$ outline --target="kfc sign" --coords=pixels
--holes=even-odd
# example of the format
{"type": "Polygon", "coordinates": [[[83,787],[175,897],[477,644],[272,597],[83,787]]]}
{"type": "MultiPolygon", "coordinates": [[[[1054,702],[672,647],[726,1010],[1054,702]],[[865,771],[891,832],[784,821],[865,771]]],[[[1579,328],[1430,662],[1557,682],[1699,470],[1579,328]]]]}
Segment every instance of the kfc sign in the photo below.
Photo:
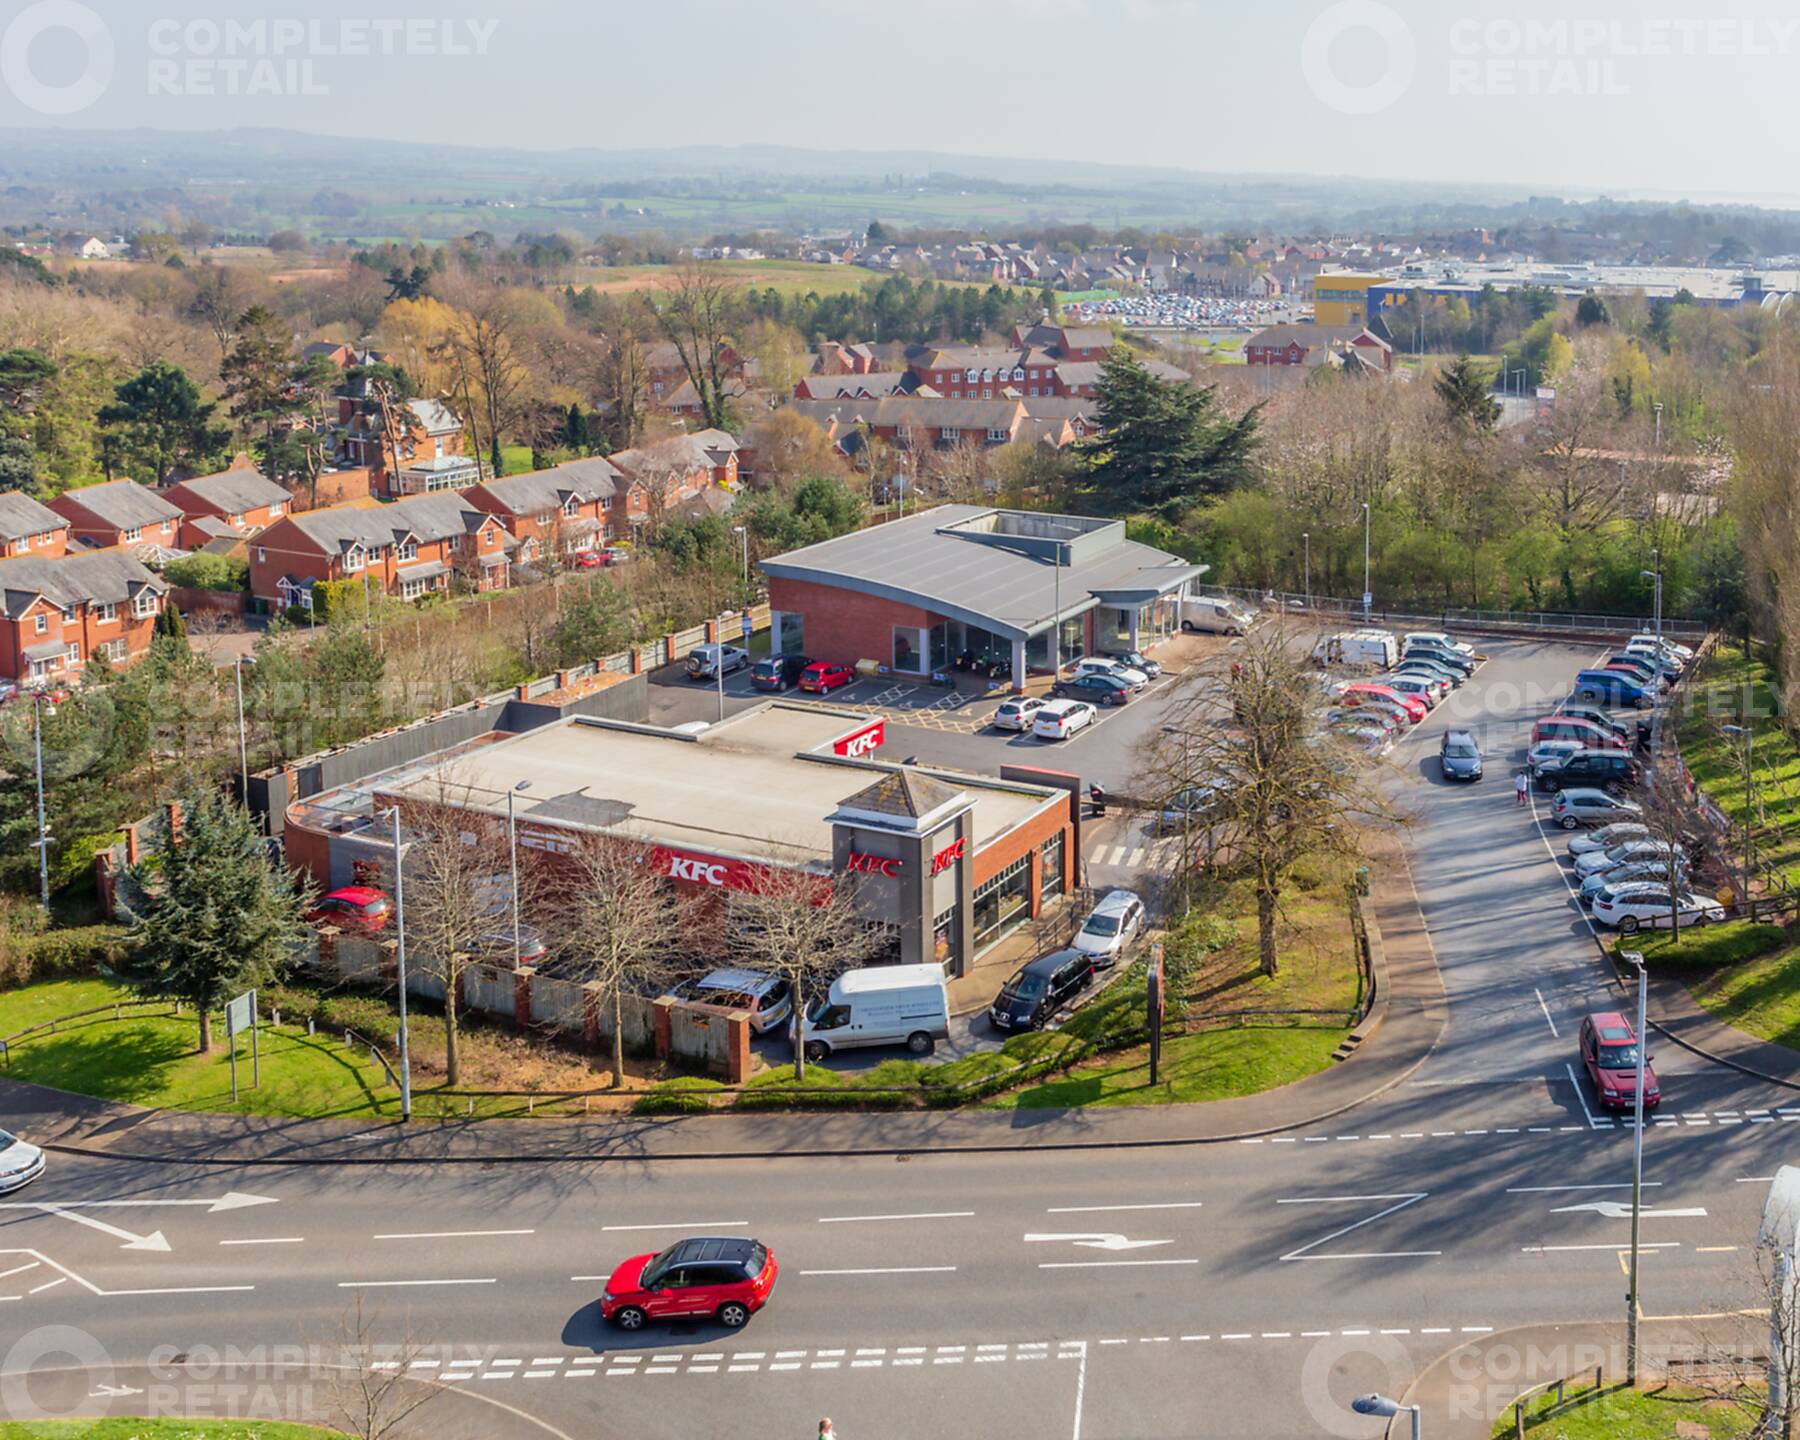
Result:
{"type": "Polygon", "coordinates": [[[935,877],[964,857],[965,849],[965,840],[960,837],[933,856],[931,873],[935,877]]]}
{"type": "Polygon", "coordinates": [[[851,851],[848,856],[846,871],[850,873],[860,873],[895,878],[901,873],[902,862],[898,859],[851,851]]]}
{"type": "Polygon", "coordinates": [[[885,739],[885,720],[876,720],[870,724],[834,742],[833,752],[840,757],[853,758],[865,758],[882,746],[885,739]]]}
{"type": "Polygon", "coordinates": [[[710,855],[679,851],[664,847],[657,847],[652,850],[652,862],[656,871],[670,879],[717,888],[752,889],[763,872],[760,867],[738,860],[729,860],[710,855]]]}
{"type": "Polygon", "coordinates": [[[672,879],[702,882],[714,886],[723,886],[727,866],[720,862],[708,862],[696,857],[670,855],[666,874],[672,879]]]}

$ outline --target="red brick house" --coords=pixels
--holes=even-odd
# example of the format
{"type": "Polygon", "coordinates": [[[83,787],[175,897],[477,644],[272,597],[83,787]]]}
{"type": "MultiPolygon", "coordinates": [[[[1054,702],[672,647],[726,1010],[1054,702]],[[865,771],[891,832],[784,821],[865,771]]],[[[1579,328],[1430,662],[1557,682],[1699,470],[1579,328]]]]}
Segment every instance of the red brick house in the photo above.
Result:
{"type": "Polygon", "coordinates": [[[97,653],[114,665],[126,665],[147,651],[156,616],[162,608],[167,588],[164,582],[126,551],[115,548],[55,558],[26,557],[0,561],[0,677],[26,685],[76,677],[97,653]]]}
{"type": "Polygon", "coordinates": [[[173,549],[179,546],[178,532],[185,513],[153,490],[127,479],[63,492],[50,501],[49,508],[68,521],[70,539],[96,549],[141,545],[173,549]]]}
{"type": "Polygon", "coordinates": [[[371,493],[394,497],[465,488],[481,479],[481,465],[466,453],[463,422],[443,402],[429,398],[386,404],[366,379],[352,378],[338,392],[338,448],[334,459],[342,468],[368,468],[371,493]]]}
{"type": "Polygon", "coordinates": [[[1392,346],[1362,326],[1330,326],[1311,324],[1288,324],[1269,327],[1250,337],[1245,343],[1245,362],[1250,365],[1314,366],[1331,363],[1333,357],[1357,356],[1364,364],[1375,370],[1389,372],[1392,364],[1392,346]]]}
{"type": "Polygon", "coordinates": [[[1103,360],[1117,343],[1112,331],[1104,327],[1066,327],[1042,321],[1028,327],[1021,325],[1015,327],[1012,338],[1015,346],[1041,350],[1050,358],[1057,361],[1088,362],[1103,360]]]}
{"type": "Polygon", "coordinates": [[[31,555],[56,559],[66,553],[69,532],[67,519],[31,497],[17,491],[0,493],[0,559],[31,555]]]}
{"type": "Polygon", "coordinates": [[[504,588],[508,581],[510,553],[516,545],[499,516],[477,508],[461,493],[416,496],[390,505],[351,506],[305,512],[280,519],[249,543],[251,596],[260,608],[312,608],[312,586],[321,582],[363,577],[387,594],[409,600],[449,592],[453,576],[476,591],[504,588]]]}
{"type": "Polygon", "coordinates": [[[513,557],[520,564],[534,563],[546,553],[565,556],[591,550],[616,537],[609,532],[609,511],[623,484],[619,471],[605,458],[589,456],[544,470],[485,481],[462,493],[469,504],[499,518],[518,545],[513,557]]]}
{"type": "Polygon", "coordinates": [[[877,368],[876,355],[868,344],[847,344],[833,340],[826,340],[817,345],[813,374],[821,376],[867,375],[877,368]]]}
{"type": "MultiPolygon", "coordinates": [[[[621,476],[619,491],[608,510],[607,534],[611,539],[625,538],[648,526],[659,524],[663,516],[715,483],[715,459],[695,435],[684,435],[612,455],[608,460],[621,476]]],[[[735,477],[735,453],[729,465],[735,477]]]]}
{"type": "Polygon", "coordinates": [[[287,490],[252,467],[241,466],[219,473],[185,480],[166,488],[160,495],[185,513],[179,540],[183,548],[197,549],[226,533],[255,534],[289,513],[292,499],[287,490]]]}
{"type": "Polygon", "coordinates": [[[688,438],[704,452],[709,462],[713,484],[728,491],[736,490],[738,484],[741,446],[734,436],[721,429],[706,429],[690,433],[688,438]]]}
{"type": "Polygon", "coordinates": [[[793,398],[807,400],[876,399],[904,391],[910,384],[912,377],[906,372],[884,372],[872,374],[852,373],[817,374],[801,378],[795,385],[793,398]]]}

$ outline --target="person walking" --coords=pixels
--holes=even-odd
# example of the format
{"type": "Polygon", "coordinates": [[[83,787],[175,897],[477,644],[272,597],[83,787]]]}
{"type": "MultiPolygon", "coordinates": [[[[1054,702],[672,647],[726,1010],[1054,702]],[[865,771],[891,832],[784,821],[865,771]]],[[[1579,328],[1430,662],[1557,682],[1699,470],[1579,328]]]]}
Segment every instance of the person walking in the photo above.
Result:
{"type": "Polygon", "coordinates": [[[1530,781],[1526,770],[1521,770],[1516,775],[1515,782],[1516,804],[1521,807],[1527,805],[1530,781]]]}
{"type": "Polygon", "coordinates": [[[818,1440],[838,1440],[832,1421],[828,1416],[819,1421],[818,1440]]]}

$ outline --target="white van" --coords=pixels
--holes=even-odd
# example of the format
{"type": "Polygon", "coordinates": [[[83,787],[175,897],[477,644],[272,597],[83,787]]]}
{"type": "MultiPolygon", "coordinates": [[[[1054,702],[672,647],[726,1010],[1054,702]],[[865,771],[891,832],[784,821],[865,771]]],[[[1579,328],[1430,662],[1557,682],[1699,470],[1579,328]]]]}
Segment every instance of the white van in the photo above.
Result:
{"type": "Polygon", "coordinates": [[[1226,597],[1202,597],[1188,597],[1181,602],[1181,630],[1189,632],[1237,635],[1245,635],[1258,617],[1241,603],[1226,597]]]}
{"type": "Polygon", "coordinates": [[[1373,630],[1340,633],[1322,638],[1314,648],[1312,659],[1322,665],[1370,666],[1383,669],[1390,668],[1397,662],[1399,652],[1395,637],[1389,632],[1373,630]]]}
{"type": "Polygon", "coordinates": [[[832,982],[828,994],[810,1005],[803,1022],[803,1043],[807,1059],[822,1060],[838,1049],[903,1044],[914,1054],[929,1054],[937,1040],[949,1038],[949,1018],[947,990],[941,966],[934,964],[876,966],[848,971],[832,982]]]}

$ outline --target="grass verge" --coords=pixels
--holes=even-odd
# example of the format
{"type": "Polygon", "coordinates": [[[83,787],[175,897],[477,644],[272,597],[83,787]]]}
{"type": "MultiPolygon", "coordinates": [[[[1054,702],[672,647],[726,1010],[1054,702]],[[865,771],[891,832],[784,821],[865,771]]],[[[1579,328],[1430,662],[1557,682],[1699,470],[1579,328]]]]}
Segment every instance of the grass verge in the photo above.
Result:
{"type": "MultiPolygon", "coordinates": [[[[1562,1405],[1555,1404],[1553,1395],[1539,1395],[1525,1409],[1526,1440],[1621,1440],[1736,1440],[1753,1435],[1761,1409],[1761,1393],[1745,1389],[1727,1397],[1676,1385],[1635,1392],[1616,1385],[1595,1390],[1592,1386],[1566,1391],[1562,1405]]],[[[1511,1407],[1493,1426],[1492,1440],[1512,1440],[1516,1433],[1511,1407]]]]}

